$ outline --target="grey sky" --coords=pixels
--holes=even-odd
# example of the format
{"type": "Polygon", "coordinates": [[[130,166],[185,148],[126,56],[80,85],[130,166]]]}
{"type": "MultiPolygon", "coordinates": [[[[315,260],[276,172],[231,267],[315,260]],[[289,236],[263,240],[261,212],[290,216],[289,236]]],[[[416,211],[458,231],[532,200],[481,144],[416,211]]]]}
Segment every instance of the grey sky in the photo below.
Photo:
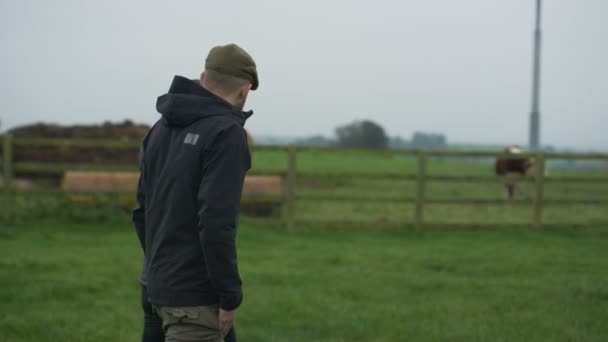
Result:
{"type": "MultiPolygon", "coordinates": [[[[16,1],[0,0],[0,87],[3,128],[38,121],[68,123],[88,123],[129,118],[139,122],[152,123],[159,117],[155,110],[156,97],[166,91],[174,74],[197,77],[202,68],[207,51],[214,45],[236,42],[254,55],[260,72],[260,90],[251,94],[248,106],[256,112],[247,126],[257,135],[292,135],[331,134],[336,126],[357,119],[370,118],[382,124],[390,134],[409,138],[414,130],[446,133],[453,142],[526,143],[530,93],[532,39],[534,0],[463,0],[289,1],[283,0],[199,1],[16,1]]],[[[608,20],[608,0],[545,0],[544,17],[542,116],[542,143],[608,150],[608,20]]]]}

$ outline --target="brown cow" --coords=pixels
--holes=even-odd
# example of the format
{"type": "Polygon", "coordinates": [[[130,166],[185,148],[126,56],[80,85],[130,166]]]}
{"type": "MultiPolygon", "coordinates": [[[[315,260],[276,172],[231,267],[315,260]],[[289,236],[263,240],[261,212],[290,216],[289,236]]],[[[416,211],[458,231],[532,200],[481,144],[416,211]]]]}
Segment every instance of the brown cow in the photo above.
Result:
{"type": "MultiPolygon", "coordinates": [[[[495,172],[497,176],[513,176],[517,175],[522,176],[530,175],[533,172],[534,160],[529,158],[517,158],[513,159],[507,158],[502,158],[498,157],[495,162],[495,172]]],[[[517,180],[505,180],[505,187],[508,199],[512,200],[517,197],[521,198],[523,195],[522,187],[517,180]]],[[[510,146],[504,149],[504,152],[508,154],[517,154],[522,153],[522,149],[517,146],[510,146]]]]}

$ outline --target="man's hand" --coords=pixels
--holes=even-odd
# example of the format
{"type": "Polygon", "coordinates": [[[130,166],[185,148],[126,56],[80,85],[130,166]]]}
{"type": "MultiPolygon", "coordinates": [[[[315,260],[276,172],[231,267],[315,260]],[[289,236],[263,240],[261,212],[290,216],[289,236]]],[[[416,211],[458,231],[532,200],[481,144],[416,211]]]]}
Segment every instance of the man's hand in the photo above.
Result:
{"type": "Polygon", "coordinates": [[[228,332],[227,331],[233,323],[236,318],[236,310],[228,311],[226,311],[222,309],[220,309],[219,314],[219,325],[220,331],[224,332],[228,332]]]}

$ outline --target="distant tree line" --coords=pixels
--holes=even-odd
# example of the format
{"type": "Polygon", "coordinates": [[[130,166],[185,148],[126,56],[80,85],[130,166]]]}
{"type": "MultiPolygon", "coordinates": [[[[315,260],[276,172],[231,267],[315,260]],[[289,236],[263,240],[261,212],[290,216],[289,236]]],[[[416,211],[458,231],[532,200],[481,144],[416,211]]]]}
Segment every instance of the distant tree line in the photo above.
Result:
{"type": "Polygon", "coordinates": [[[370,120],[361,120],[340,126],[335,129],[335,138],[328,138],[321,135],[317,135],[296,140],[295,143],[300,146],[321,147],[326,147],[331,146],[353,148],[386,149],[406,149],[410,148],[443,149],[447,149],[447,139],[445,135],[441,134],[419,132],[415,132],[409,141],[401,137],[389,137],[382,126],[370,120]]]}

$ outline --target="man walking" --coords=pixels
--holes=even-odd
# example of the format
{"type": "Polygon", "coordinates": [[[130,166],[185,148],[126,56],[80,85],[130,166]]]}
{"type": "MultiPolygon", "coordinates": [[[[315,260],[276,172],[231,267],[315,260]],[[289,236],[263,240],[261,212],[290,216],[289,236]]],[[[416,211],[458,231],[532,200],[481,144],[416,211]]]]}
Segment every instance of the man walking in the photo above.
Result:
{"type": "Polygon", "coordinates": [[[255,63],[249,54],[235,44],[213,47],[206,60],[205,69],[197,82],[176,75],[167,94],[160,96],[157,101],[157,110],[162,116],[144,139],[140,156],[141,174],[137,194],[137,205],[133,213],[133,219],[145,255],[144,274],[148,299],[162,320],[166,341],[222,341],[235,320],[236,310],[242,301],[241,280],[238,272],[235,239],[240,200],[244,177],[251,164],[246,135],[243,125],[252,112],[242,112],[250,90],[257,90],[259,83],[255,63]]]}

